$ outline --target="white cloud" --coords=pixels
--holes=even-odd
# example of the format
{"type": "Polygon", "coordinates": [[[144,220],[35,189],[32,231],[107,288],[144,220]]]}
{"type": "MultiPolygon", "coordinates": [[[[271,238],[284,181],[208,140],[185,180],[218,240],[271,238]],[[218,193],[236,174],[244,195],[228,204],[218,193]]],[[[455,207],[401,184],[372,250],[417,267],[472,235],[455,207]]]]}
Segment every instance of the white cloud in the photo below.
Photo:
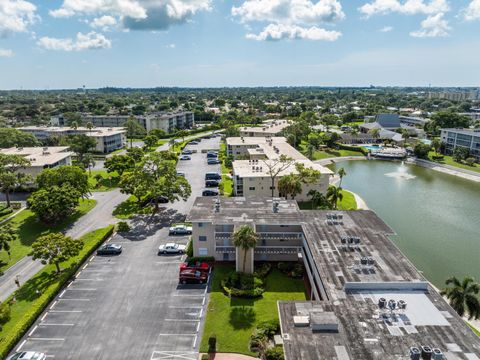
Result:
{"type": "Polygon", "coordinates": [[[100,34],[93,31],[86,34],[80,33],[82,32],[77,33],[76,39],[68,38],[60,38],[44,37],[40,38],[37,44],[41,47],[47,50],[67,51],[68,52],[75,51],[79,51],[93,49],[107,49],[111,48],[111,41],[101,34],[100,34]]]}
{"type": "Polygon", "coordinates": [[[335,41],[341,36],[341,32],[320,28],[318,25],[322,23],[330,23],[344,19],[345,15],[342,9],[341,3],[337,0],[245,0],[239,7],[233,6],[230,13],[250,30],[250,23],[259,23],[263,25],[263,30],[257,34],[250,32],[245,36],[249,39],[260,40],[301,39],[335,41]]]}
{"type": "Polygon", "coordinates": [[[359,11],[368,17],[376,14],[399,13],[408,15],[421,14],[431,15],[443,12],[447,12],[450,8],[447,0],[403,0],[405,1],[397,0],[374,0],[365,4],[359,8],[359,11]]]}
{"type": "Polygon", "coordinates": [[[50,14],[55,17],[69,17],[77,15],[81,15],[118,17],[125,28],[133,30],[163,30],[169,28],[171,25],[184,23],[199,11],[209,11],[211,8],[211,0],[64,0],[60,8],[50,11],[50,14]]]}
{"type": "Polygon", "coordinates": [[[478,20],[480,19],[480,0],[472,0],[468,6],[469,7],[465,8],[462,12],[464,18],[469,21],[478,20]]]}
{"type": "Polygon", "coordinates": [[[239,18],[241,22],[263,21],[280,23],[293,24],[303,23],[308,24],[317,24],[321,22],[330,22],[343,19],[345,15],[339,0],[320,0],[316,2],[309,0],[246,0],[240,7],[232,7],[232,15],[239,18]]]}
{"type": "Polygon", "coordinates": [[[420,38],[443,37],[448,36],[449,32],[451,28],[448,23],[448,21],[443,18],[444,14],[439,12],[438,14],[430,16],[426,19],[421,22],[421,29],[414,31],[410,33],[411,36],[420,38]]]}
{"type": "Polygon", "coordinates": [[[285,39],[295,40],[296,39],[321,40],[328,41],[336,41],[341,35],[341,33],[337,31],[330,31],[314,26],[307,28],[293,25],[273,24],[269,24],[263,31],[258,34],[254,34],[250,33],[245,36],[249,39],[263,41],[267,40],[274,41],[285,39]]]}
{"type": "Polygon", "coordinates": [[[173,49],[176,48],[176,44],[173,43],[165,45],[165,48],[173,49]]]}
{"type": "Polygon", "coordinates": [[[10,57],[14,56],[14,52],[10,49],[6,49],[0,48],[0,58],[3,57],[10,57]]]}
{"type": "Polygon", "coordinates": [[[117,20],[113,17],[108,15],[106,15],[96,18],[89,22],[89,25],[93,28],[98,29],[96,28],[100,28],[105,31],[106,31],[117,24],[117,20]]]}
{"type": "Polygon", "coordinates": [[[14,32],[23,32],[27,31],[28,27],[34,23],[39,18],[36,14],[36,6],[30,2],[22,0],[0,0],[0,38],[14,32]]]}
{"type": "Polygon", "coordinates": [[[392,26],[386,26],[382,28],[378,31],[383,32],[390,32],[394,29],[393,28],[392,26]]]}

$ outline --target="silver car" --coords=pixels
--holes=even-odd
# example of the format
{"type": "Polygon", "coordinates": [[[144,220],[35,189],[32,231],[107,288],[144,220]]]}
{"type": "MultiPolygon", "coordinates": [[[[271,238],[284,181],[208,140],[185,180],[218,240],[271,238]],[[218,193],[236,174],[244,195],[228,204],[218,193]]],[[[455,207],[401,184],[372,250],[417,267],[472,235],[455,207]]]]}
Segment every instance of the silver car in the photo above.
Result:
{"type": "Polygon", "coordinates": [[[6,359],[9,360],[45,360],[47,356],[43,353],[31,351],[26,351],[24,352],[17,352],[6,359]]]}
{"type": "Polygon", "coordinates": [[[160,246],[158,250],[158,255],[163,254],[182,254],[186,251],[186,246],[184,245],[173,243],[166,243],[168,244],[160,245],[160,246]]]}

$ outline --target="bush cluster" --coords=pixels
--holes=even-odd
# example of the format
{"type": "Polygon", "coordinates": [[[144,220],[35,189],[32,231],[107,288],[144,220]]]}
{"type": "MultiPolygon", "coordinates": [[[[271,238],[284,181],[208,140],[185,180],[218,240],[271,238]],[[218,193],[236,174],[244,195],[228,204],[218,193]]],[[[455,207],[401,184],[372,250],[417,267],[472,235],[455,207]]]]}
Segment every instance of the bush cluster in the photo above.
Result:
{"type": "Polygon", "coordinates": [[[232,297],[251,298],[261,297],[265,290],[265,286],[264,281],[260,278],[254,275],[241,273],[233,271],[225,278],[221,281],[221,285],[224,291],[228,296],[232,297]]]}
{"type": "Polygon", "coordinates": [[[368,155],[368,150],[362,147],[356,146],[352,146],[339,143],[337,145],[339,149],[352,151],[359,152],[366,156],[368,155]]]}
{"type": "Polygon", "coordinates": [[[188,261],[193,262],[203,262],[211,264],[215,262],[215,259],[212,255],[211,257],[207,256],[201,257],[201,256],[199,257],[190,257],[189,256],[188,261]]]}
{"type": "MultiPolygon", "coordinates": [[[[107,230],[88,250],[83,253],[82,257],[77,259],[69,268],[64,270],[59,276],[59,281],[55,283],[44,291],[40,296],[39,301],[35,306],[31,306],[22,316],[19,320],[11,329],[11,331],[2,338],[0,344],[0,358],[5,358],[15,345],[23,336],[61,289],[68,280],[73,276],[80,266],[91,254],[99,246],[110,236],[112,235],[114,228],[113,226],[109,226],[107,230]]],[[[23,287],[17,291],[21,292],[23,287]]]]}
{"type": "Polygon", "coordinates": [[[188,258],[192,258],[193,256],[193,243],[192,239],[190,239],[187,245],[186,252],[186,254],[188,258]]]}
{"type": "Polygon", "coordinates": [[[270,340],[272,340],[275,334],[279,332],[280,328],[278,320],[272,320],[260,323],[259,323],[250,338],[249,346],[251,351],[256,352],[262,353],[266,353],[270,340]]]}
{"type": "Polygon", "coordinates": [[[295,278],[302,278],[305,270],[303,265],[299,263],[289,262],[282,262],[278,263],[277,268],[283,273],[290,277],[295,278]]]}
{"type": "Polygon", "coordinates": [[[260,267],[255,270],[254,275],[258,277],[263,279],[267,277],[270,272],[272,268],[272,264],[270,263],[263,263],[260,267]]]}
{"type": "Polygon", "coordinates": [[[216,351],[216,337],[217,336],[213,335],[209,337],[208,342],[208,352],[211,353],[215,353],[216,351]]]}
{"type": "Polygon", "coordinates": [[[126,232],[130,231],[130,227],[127,222],[122,221],[117,224],[117,231],[120,232],[126,232]]]}
{"type": "Polygon", "coordinates": [[[265,350],[264,356],[266,360],[284,360],[284,352],[282,347],[278,346],[267,349],[266,352],[265,350]]]}
{"type": "Polygon", "coordinates": [[[0,331],[1,329],[3,324],[7,322],[10,319],[10,315],[11,311],[9,303],[5,302],[0,304],[0,331]]]}
{"type": "Polygon", "coordinates": [[[10,206],[9,208],[0,208],[0,217],[10,214],[14,211],[13,210],[10,206]]]}

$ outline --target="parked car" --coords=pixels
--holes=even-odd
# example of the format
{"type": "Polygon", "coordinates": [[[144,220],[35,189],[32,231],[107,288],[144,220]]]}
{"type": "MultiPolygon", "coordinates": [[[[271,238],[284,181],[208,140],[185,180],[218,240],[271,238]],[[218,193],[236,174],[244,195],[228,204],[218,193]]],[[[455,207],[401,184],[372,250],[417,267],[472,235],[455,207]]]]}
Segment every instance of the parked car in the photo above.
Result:
{"type": "Polygon", "coordinates": [[[177,172],[177,176],[180,176],[185,177],[185,173],[181,172],[177,172]]]}
{"type": "Polygon", "coordinates": [[[220,180],[222,179],[221,175],[217,172],[209,172],[205,174],[205,180],[220,180]]]}
{"type": "Polygon", "coordinates": [[[220,181],[216,180],[209,180],[205,181],[205,186],[208,187],[218,187],[220,183],[220,181]]]}
{"type": "Polygon", "coordinates": [[[191,157],[188,155],[182,155],[180,158],[180,160],[191,160],[191,157]]]}
{"type": "Polygon", "coordinates": [[[209,272],[211,266],[207,263],[198,261],[192,262],[187,261],[180,264],[180,273],[185,270],[194,270],[198,271],[209,272]]]}
{"type": "Polygon", "coordinates": [[[198,141],[194,140],[192,141],[191,141],[187,144],[192,145],[197,145],[200,143],[198,141]]]}
{"type": "Polygon", "coordinates": [[[44,353],[32,351],[24,351],[22,352],[17,352],[6,359],[9,360],[44,360],[46,359],[46,355],[44,353]]]}
{"type": "Polygon", "coordinates": [[[175,243],[166,243],[168,244],[163,244],[159,246],[158,252],[159,256],[161,254],[182,254],[186,251],[186,246],[184,245],[179,244],[175,243]]]}
{"type": "Polygon", "coordinates": [[[192,283],[199,284],[206,283],[208,279],[208,274],[202,271],[195,270],[191,270],[187,269],[188,270],[181,271],[179,275],[179,282],[183,284],[192,283]]]}
{"type": "Polygon", "coordinates": [[[177,225],[176,225],[169,228],[169,235],[188,235],[192,234],[192,227],[181,224],[177,225]]]}
{"type": "Polygon", "coordinates": [[[97,248],[97,255],[118,255],[122,253],[122,245],[116,244],[104,244],[106,245],[102,245],[98,250],[97,248]]]}
{"type": "Polygon", "coordinates": [[[188,149],[182,151],[182,155],[189,155],[193,154],[193,151],[188,149]]]}
{"type": "Polygon", "coordinates": [[[206,189],[202,191],[202,196],[218,196],[219,194],[218,190],[214,189],[206,189]]]}
{"type": "Polygon", "coordinates": [[[207,164],[210,165],[214,165],[219,164],[221,163],[219,159],[217,158],[210,158],[207,160],[207,164]]]}
{"type": "Polygon", "coordinates": [[[208,152],[207,155],[207,159],[210,158],[216,158],[218,157],[218,153],[210,152],[208,152]]]}

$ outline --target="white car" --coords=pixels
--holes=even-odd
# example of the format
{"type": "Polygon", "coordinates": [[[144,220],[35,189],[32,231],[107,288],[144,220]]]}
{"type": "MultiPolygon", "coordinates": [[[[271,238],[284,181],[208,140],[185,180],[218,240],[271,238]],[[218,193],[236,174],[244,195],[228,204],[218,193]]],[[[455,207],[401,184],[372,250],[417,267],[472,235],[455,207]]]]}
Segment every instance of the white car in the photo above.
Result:
{"type": "Polygon", "coordinates": [[[191,226],[187,226],[182,224],[178,224],[169,228],[169,235],[191,235],[192,233],[192,228],[191,226]]]}
{"type": "Polygon", "coordinates": [[[23,352],[17,352],[8,358],[6,359],[9,360],[45,360],[47,356],[43,353],[31,351],[25,351],[23,352]]]}
{"type": "Polygon", "coordinates": [[[166,243],[168,244],[160,245],[160,246],[158,250],[158,255],[163,254],[182,254],[186,251],[186,246],[184,245],[173,243],[166,243]]]}

